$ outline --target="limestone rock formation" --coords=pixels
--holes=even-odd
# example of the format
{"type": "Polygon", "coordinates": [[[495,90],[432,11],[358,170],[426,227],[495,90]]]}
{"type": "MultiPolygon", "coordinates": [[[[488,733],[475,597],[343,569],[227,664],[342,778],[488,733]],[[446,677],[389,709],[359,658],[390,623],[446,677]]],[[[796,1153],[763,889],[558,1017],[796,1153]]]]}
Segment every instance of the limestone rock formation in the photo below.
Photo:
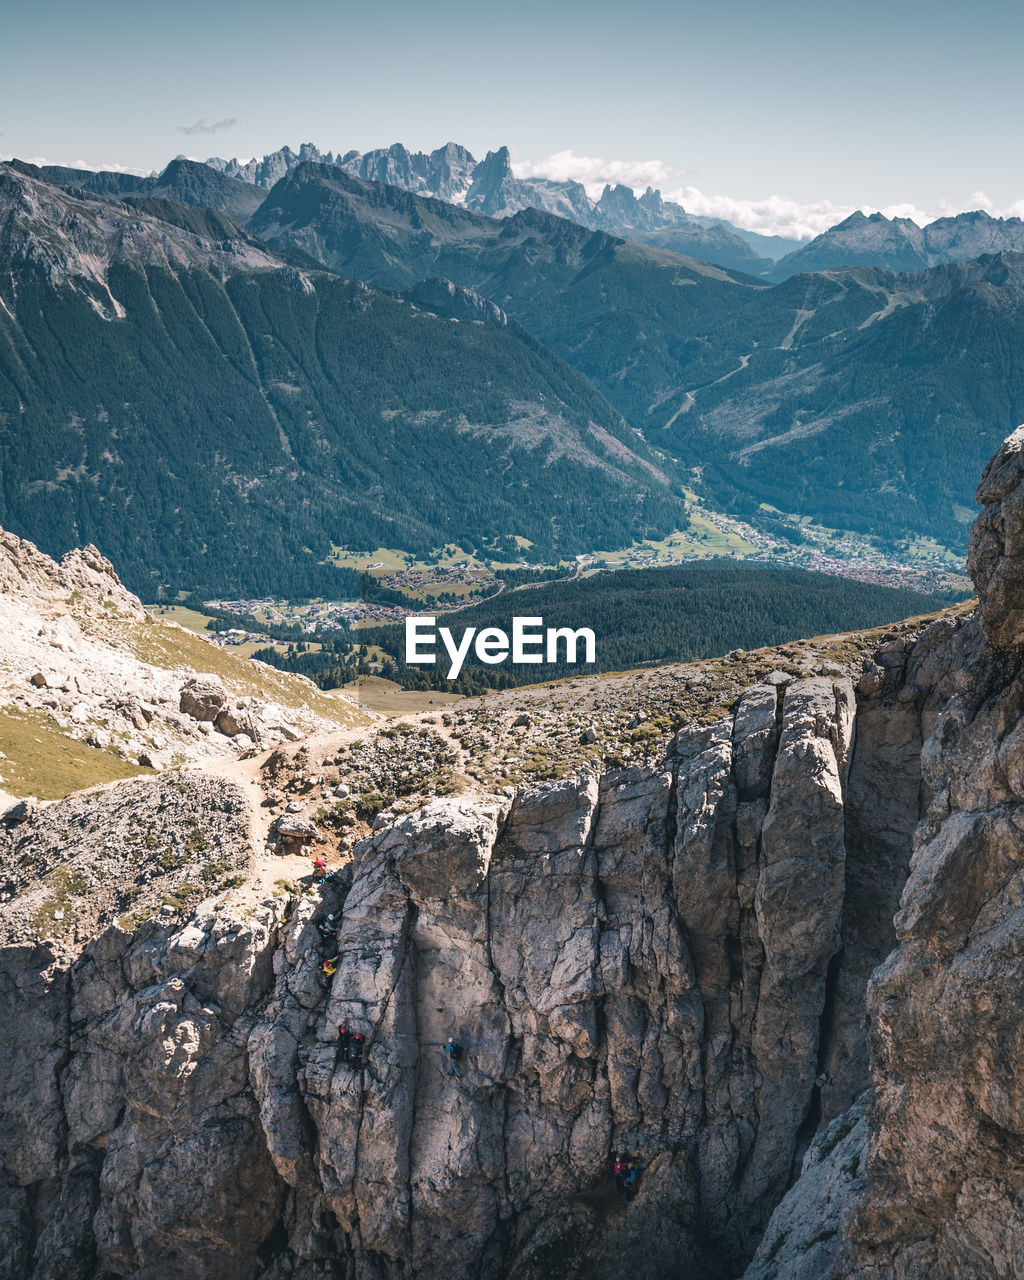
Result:
{"type": "MultiPolygon", "coordinates": [[[[891,719],[898,730],[900,700],[908,690],[922,706],[919,758],[924,812],[913,836],[913,855],[895,919],[898,945],[875,970],[868,985],[872,1089],[867,1099],[866,1125],[854,1110],[838,1121],[850,1135],[829,1153],[819,1146],[810,1178],[806,1171],[776,1211],[747,1280],[780,1280],[812,1274],[825,1280],[908,1280],[928,1276],[1019,1277],[1024,1256],[1024,1212],[1019,1189],[1024,1183],[1024,1083],[1022,1023],[1024,776],[1020,765],[1024,708],[1024,602],[1021,552],[1024,529],[1024,431],[1017,430],[989,463],[977,495],[985,507],[971,535],[969,565],[979,594],[979,613],[964,624],[938,623],[912,648],[891,719]],[[816,1270],[801,1269],[814,1255],[816,1270]]],[[[872,838],[896,836],[882,820],[872,838]]],[[[916,753],[912,735],[906,735],[907,761],[916,753]]],[[[890,790],[885,803],[890,814],[897,795],[890,790]]]]}
{"type": "Polygon", "coordinates": [[[485,323],[493,323],[503,327],[509,323],[506,314],[496,305],[472,290],[458,286],[446,279],[432,278],[420,282],[402,295],[421,310],[456,320],[485,323]]]}
{"type": "MultiPolygon", "coordinates": [[[[662,761],[626,767],[600,760],[607,722],[569,773],[494,793],[464,784],[403,813],[382,811],[327,884],[303,892],[258,870],[243,793],[214,785],[189,797],[167,776],[52,806],[0,831],[0,866],[7,881],[0,969],[0,1241],[10,1277],[100,1277],[413,1280],[423,1276],[680,1280],[912,1280],[925,1276],[1017,1278],[1024,1253],[1024,1083],[1022,1025],[1024,778],[1024,594],[1015,591],[1024,483],[1019,433],[987,469],[971,560],[982,607],[889,633],[855,672],[796,677],[769,668],[722,713],[695,715],[668,739],[662,761]],[[118,844],[162,814],[170,850],[136,839],[127,861],[152,893],[211,875],[211,898],[162,908],[134,928],[108,904],[66,928],[65,904],[118,844]],[[638,1162],[637,1194],[622,1203],[610,1172],[616,1152],[638,1162]],[[246,884],[214,892],[224,861],[243,864],[246,884]],[[180,813],[202,811],[203,848],[180,813]],[[340,1027],[365,1038],[354,1062],[340,1027]],[[443,1054],[450,1037],[464,1049],[455,1065],[443,1054]]],[[[263,775],[279,806],[286,789],[348,805],[305,746],[270,755],[263,775]]],[[[404,736],[336,749],[356,796],[393,751],[437,753],[413,728],[404,736]]]]}
{"type": "Polygon", "coordinates": [[[970,532],[968,568],[978,592],[981,619],[990,643],[998,648],[1024,643],[1024,610],[1020,607],[1024,593],[1024,483],[1024,426],[1010,435],[986,467],[975,498],[985,508],[970,532]]]}
{"type": "Polygon", "coordinates": [[[201,722],[214,722],[218,717],[227,700],[227,694],[222,685],[214,681],[197,677],[190,677],[182,686],[179,698],[179,711],[201,722]]]}
{"type": "Polygon", "coordinates": [[[853,690],[848,679],[816,678],[752,687],[725,721],[679,732],[663,770],[591,768],[505,796],[443,797],[381,828],[357,846],[350,887],[327,885],[324,903],[268,898],[250,922],[205,904],[187,922],[156,917],[132,936],[113,926],[75,955],[56,954],[23,931],[10,940],[4,1021],[19,1043],[49,1044],[68,1064],[30,1089],[27,1068],[11,1074],[13,1116],[51,1115],[26,1154],[20,1125],[11,1127],[4,1165],[26,1234],[11,1237],[31,1276],[53,1265],[55,1245],[39,1223],[74,1219],[73,1238],[90,1241],[96,1274],[205,1275],[218,1251],[228,1275],[301,1275],[350,1264],[358,1276],[513,1274],[532,1278],[552,1255],[577,1253],[594,1276],[613,1276],[630,1256],[638,1276],[661,1276],[679,1249],[708,1278],[739,1273],[788,1183],[814,1105],[830,962],[839,949],[844,890],[844,804],[850,770],[853,690]],[[616,1204],[607,1163],[616,1149],[640,1159],[640,1191],[625,1209],[616,1204]],[[337,971],[325,986],[316,919],[341,905],[337,971]],[[361,1030],[368,1046],[358,1071],[339,1057],[338,1026],[361,1030]],[[459,1078],[447,1074],[441,1049],[451,1035],[466,1049],[459,1078]],[[46,1177],[48,1190],[29,1213],[21,1190],[46,1177]]]}
{"type": "MultiPolygon", "coordinates": [[[[58,745],[65,738],[129,765],[108,770],[108,777],[130,772],[131,766],[165,768],[175,762],[211,757],[241,748],[296,740],[303,734],[367,719],[342,697],[332,698],[333,720],[313,709],[321,696],[311,682],[231,658],[175,625],[149,616],[138,598],[123,586],[110,562],[92,545],[67,552],[58,563],[12,533],[0,529],[0,715],[12,715],[22,724],[36,720],[58,745]],[[225,670],[232,666],[236,679],[195,672],[186,658],[225,670]],[[276,696],[257,696],[265,683],[276,696]],[[290,707],[276,700],[289,694],[290,707]]],[[[8,781],[0,759],[0,783],[8,781]]]]}

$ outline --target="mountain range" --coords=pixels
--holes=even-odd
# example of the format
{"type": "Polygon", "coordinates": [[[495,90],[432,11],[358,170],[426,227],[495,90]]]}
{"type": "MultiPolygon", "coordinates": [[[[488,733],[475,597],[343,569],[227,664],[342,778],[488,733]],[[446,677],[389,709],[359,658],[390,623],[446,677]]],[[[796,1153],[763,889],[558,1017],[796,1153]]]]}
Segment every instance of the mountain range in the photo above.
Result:
{"type": "Polygon", "coordinates": [[[596,202],[579,181],[515,177],[508,148],[502,146],[478,162],[466,148],[452,142],[431,152],[410,152],[402,143],[364,153],[323,154],[312,144],[303,144],[296,152],[286,147],[259,160],[243,162],[212,157],[205,164],[219,172],[268,189],[299,164],[320,163],[340,168],[363,180],[396,186],[419,195],[432,196],[499,219],[528,208],[538,208],[585,226],[644,241],[650,239],[668,249],[755,274],[770,274],[775,260],[800,243],[743,231],[720,219],[692,215],[651,188],[638,198],[627,185],[607,185],[596,202]]]}
{"type": "Polygon", "coordinates": [[[888,218],[879,212],[869,215],[856,212],[834,227],[782,258],[775,268],[775,279],[798,273],[835,269],[851,265],[875,266],[898,272],[905,272],[972,259],[984,254],[1024,250],[1024,222],[1019,218],[998,219],[982,210],[939,219],[923,227],[906,218],[888,218]]]}
{"type": "Polygon", "coordinates": [[[548,558],[673,528],[686,520],[683,503],[652,451],[587,381],[494,307],[447,286],[415,290],[415,302],[321,271],[301,271],[223,216],[150,198],[141,206],[66,189],[24,165],[0,168],[0,471],[0,524],[30,533],[46,551],[76,538],[119,550],[129,583],[152,594],[161,584],[201,584],[212,593],[337,594],[354,586],[325,562],[333,544],[428,549],[458,539],[477,545],[517,534],[548,558]]]}
{"type": "Polygon", "coordinates": [[[411,152],[401,144],[366,152],[324,153],[308,142],[295,151],[289,148],[244,163],[212,157],[205,162],[209,168],[268,190],[299,163],[321,163],[341,168],[365,180],[387,184],[501,218],[533,206],[583,225],[777,281],[802,273],[851,265],[874,266],[896,271],[912,271],[1003,251],[1024,249],[1024,223],[1018,218],[996,218],[981,210],[941,218],[922,228],[909,219],[857,212],[807,243],[750,231],[719,218],[693,214],[649,187],[638,197],[628,185],[607,185],[595,201],[580,182],[515,177],[508,147],[500,147],[478,162],[465,147],[451,142],[431,153],[411,152]]]}
{"type": "MultiPolygon", "coordinates": [[[[683,487],[695,488],[707,503],[757,521],[786,512],[895,541],[925,535],[959,548],[974,510],[967,480],[1024,411],[1024,258],[1010,250],[908,272],[860,265],[815,270],[775,283],[527,206],[497,218],[468,205],[499,200],[508,154],[482,169],[452,145],[426,159],[395,148],[335,164],[293,152],[222,170],[181,158],[150,178],[11,163],[0,167],[0,521],[50,550],[90,540],[117,554],[135,590],[175,585],[231,592],[332,593],[346,586],[327,562],[332,546],[400,546],[420,553],[454,540],[487,551],[518,535],[546,559],[687,527],[683,487]],[[350,172],[353,167],[447,190],[448,201],[350,172]]],[[[902,238],[933,258],[1012,239],[1016,223],[967,214],[902,238]]],[[[846,222],[848,245],[886,241],[895,223],[859,216],[846,222]]],[[[629,195],[655,237],[660,197],[629,195]]],[[[597,202],[614,222],[614,190],[597,202]]]]}
{"type": "Polygon", "coordinates": [[[394,289],[423,274],[441,274],[490,298],[593,382],[648,442],[698,474],[710,499],[733,510],[756,516],[761,504],[814,517],[828,525],[896,538],[917,532],[960,546],[974,510],[966,481],[1024,409],[1024,259],[1012,252],[908,274],[856,267],[792,277],[774,286],[668,252],[586,229],[531,208],[497,222],[444,203],[350,177],[334,167],[306,164],[295,167],[275,185],[249,226],[270,245],[315,257],[333,270],[394,289]]]}

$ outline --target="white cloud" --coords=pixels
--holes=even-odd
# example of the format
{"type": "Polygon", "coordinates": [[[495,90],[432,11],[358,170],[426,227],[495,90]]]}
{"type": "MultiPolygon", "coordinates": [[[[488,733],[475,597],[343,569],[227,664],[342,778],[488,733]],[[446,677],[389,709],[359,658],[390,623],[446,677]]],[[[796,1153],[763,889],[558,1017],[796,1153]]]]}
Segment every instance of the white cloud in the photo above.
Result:
{"type": "Polygon", "coordinates": [[[54,160],[41,156],[29,157],[10,154],[0,155],[0,162],[4,162],[17,159],[40,168],[50,166],[98,172],[112,172],[130,174],[143,177],[149,176],[156,171],[133,167],[115,163],[98,163],[82,160],[69,161],[63,160],[54,160]]]}
{"type": "MultiPolygon", "coordinates": [[[[847,218],[857,206],[836,203],[830,200],[802,201],[776,193],[754,200],[707,193],[694,186],[676,185],[687,172],[673,169],[660,160],[610,160],[564,150],[538,162],[516,161],[513,167],[518,178],[540,177],[559,181],[574,180],[583,184],[592,199],[598,199],[606,183],[626,185],[639,195],[648,185],[660,189],[665,199],[679,203],[691,214],[719,218],[746,230],[800,240],[809,240],[847,218]]],[[[911,201],[881,207],[872,205],[858,206],[864,214],[880,212],[889,218],[908,218],[922,227],[939,217],[980,209],[1000,217],[1024,217],[1024,198],[999,209],[984,191],[976,191],[961,203],[941,198],[933,210],[924,210],[911,201]]]]}
{"type": "Polygon", "coordinates": [[[599,198],[606,184],[620,184],[643,191],[647,186],[661,187],[682,175],[658,160],[636,161],[607,160],[600,157],[578,155],[570,149],[553,154],[548,159],[538,162],[516,162],[513,167],[517,177],[524,178],[534,177],[560,181],[576,181],[583,184],[592,200],[599,198]]]}
{"type": "Polygon", "coordinates": [[[852,209],[826,200],[808,203],[775,194],[753,200],[706,194],[696,187],[683,187],[666,193],[664,198],[677,202],[692,214],[720,218],[745,229],[768,235],[778,235],[799,239],[811,238],[848,216],[852,209]]]}
{"type": "MultiPolygon", "coordinates": [[[[748,200],[722,196],[708,196],[695,187],[686,187],[666,194],[665,198],[682,204],[690,213],[721,218],[745,229],[767,235],[776,235],[804,241],[814,237],[847,218],[857,207],[825,200],[806,202],[775,194],[760,199],[748,200]]],[[[866,214],[880,212],[889,218],[907,218],[923,226],[938,215],[920,209],[912,203],[901,203],[880,208],[872,205],[859,206],[860,211],[866,214]]]]}
{"type": "Polygon", "coordinates": [[[177,131],[187,135],[206,134],[212,134],[229,129],[239,122],[237,118],[226,118],[207,124],[204,118],[200,118],[192,124],[185,126],[177,126],[177,131]]]}

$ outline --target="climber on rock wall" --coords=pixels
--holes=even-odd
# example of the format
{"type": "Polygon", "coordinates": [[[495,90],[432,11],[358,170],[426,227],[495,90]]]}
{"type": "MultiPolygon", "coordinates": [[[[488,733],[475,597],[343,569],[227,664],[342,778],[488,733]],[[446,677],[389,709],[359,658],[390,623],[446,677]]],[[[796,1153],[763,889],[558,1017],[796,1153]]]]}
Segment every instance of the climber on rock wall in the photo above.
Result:
{"type": "Polygon", "coordinates": [[[452,1036],[442,1050],[446,1060],[447,1073],[451,1076],[461,1078],[462,1072],[459,1064],[463,1055],[463,1048],[452,1036]]]}

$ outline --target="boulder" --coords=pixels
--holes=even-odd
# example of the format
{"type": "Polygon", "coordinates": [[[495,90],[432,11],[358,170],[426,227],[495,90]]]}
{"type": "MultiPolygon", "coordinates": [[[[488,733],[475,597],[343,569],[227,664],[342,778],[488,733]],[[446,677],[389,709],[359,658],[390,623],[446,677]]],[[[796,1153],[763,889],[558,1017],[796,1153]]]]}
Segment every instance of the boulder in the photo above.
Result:
{"type": "Polygon", "coordinates": [[[214,722],[227,701],[228,696],[222,685],[207,677],[192,677],[183,684],[180,691],[179,706],[180,711],[198,721],[205,722],[214,722]]]}
{"type": "Polygon", "coordinates": [[[277,819],[273,825],[273,829],[280,840],[295,843],[304,843],[317,838],[319,834],[318,828],[314,822],[301,819],[292,815],[284,815],[277,819]]]}
{"type": "Polygon", "coordinates": [[[216,714],[215,723],[217,730],[226,736],[234,739],[243,734],[255,741],[259,740],[259,731],[253,714],[247,709],[237,705],[224,707],[216,714]]]}
{"type": "Polygon", "coordinates": [[[2,819],[6,826],[16,826],[31,821],[34,817],[38,809],[38,800],[33,795],[19,800],[3,812],[2,819]]]}

